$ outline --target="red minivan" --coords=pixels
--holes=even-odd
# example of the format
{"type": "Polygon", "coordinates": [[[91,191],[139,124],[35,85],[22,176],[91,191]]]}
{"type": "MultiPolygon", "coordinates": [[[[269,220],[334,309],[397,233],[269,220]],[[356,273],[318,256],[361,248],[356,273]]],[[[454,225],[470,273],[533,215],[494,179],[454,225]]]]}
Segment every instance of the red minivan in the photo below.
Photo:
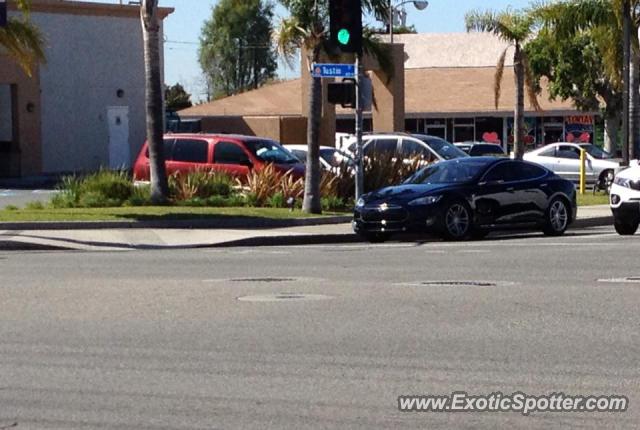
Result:
{"type": "MultiPolygon", "coordinates": [[[[273,164],[276,170],[281,173],[291,171],[295,179],[304,178],[304,165],[289,151],[283,147],[277,142],[269,139],[251,136],[216,134],[165,134],[164,139],[164,151],[167,174],[183,173],[200,170],[226,172],[234,176],[241,178],[245,176],[253,169],[259,170],[268,164],[273,164]]],[[[150,181],[150,171],[148,153],[148,142],[144,143],[133,169],[134,179],[140,181],[150,181]]]]}

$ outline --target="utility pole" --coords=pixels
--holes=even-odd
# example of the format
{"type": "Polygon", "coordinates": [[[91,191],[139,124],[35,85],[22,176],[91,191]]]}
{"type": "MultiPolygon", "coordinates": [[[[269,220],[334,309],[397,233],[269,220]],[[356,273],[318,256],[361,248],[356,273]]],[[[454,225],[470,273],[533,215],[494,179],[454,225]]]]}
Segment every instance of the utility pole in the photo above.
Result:
{"type": "Polygon", "coordinates": [[[363,104],[362,89],[363,69],[361,53],[356,53],[355,70],[356,68],[356,98],[355,121],[356,147],[356,172],[355,195],[357,201],[364,193],[364,160],[362,136],[363,134],[363,104]]]}
{"type": "Polygon", "coordinates": [[[624,55],[623,60],[623,128],[622,132],[623,136],[623,142],[622,154],[623,158],[622,165],[628,167],[629,163],[630,119],[630,61],[631,55],[630,51],[631,47],[631,26],[630,5],[629,0],[625,0],[623,3],[623,51],[624,55]]]}

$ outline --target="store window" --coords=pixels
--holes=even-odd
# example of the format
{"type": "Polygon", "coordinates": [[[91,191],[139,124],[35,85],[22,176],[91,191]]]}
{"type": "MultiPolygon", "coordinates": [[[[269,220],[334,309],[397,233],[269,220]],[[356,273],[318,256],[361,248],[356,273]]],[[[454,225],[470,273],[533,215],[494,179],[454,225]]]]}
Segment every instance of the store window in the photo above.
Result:
{"type": "Polygon", "coordinates": [[[458,142],[475,141],[475,118],[459,118],[454,120],[454,127],[453,142],[458,142]]]}

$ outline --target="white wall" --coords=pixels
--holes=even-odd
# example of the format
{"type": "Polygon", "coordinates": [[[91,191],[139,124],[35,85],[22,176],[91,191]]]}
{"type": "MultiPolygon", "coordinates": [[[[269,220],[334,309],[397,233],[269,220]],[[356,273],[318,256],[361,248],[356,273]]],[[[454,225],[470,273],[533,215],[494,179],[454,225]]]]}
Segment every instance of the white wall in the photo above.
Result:
{"type": "Polygon", "coordinates": [[[45,34],[47,63],[41,67],[43,172],[48,173],[96,169],[109,164],[107,106],[129,106],[130,143],[132,158],[136,156],[145,138],[143,45],[139,18],[105,17],[43,13],[32,13],[32,19],[45,34]],[[123,98],[117,98],[118,88],[124,90],[123,98]]]}

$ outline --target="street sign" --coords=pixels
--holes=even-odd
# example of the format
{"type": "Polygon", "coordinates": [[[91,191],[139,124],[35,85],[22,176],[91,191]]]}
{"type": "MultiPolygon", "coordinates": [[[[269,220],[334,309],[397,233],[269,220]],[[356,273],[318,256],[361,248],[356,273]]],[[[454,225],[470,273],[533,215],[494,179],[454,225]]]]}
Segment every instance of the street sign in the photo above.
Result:
{"type": "Polygon", "coordinates": [[[355,68],[354,64],[344,64],[314,63],[312,69],[312,76],[314,77],[337,78],[355,77],[355,68]]]}

